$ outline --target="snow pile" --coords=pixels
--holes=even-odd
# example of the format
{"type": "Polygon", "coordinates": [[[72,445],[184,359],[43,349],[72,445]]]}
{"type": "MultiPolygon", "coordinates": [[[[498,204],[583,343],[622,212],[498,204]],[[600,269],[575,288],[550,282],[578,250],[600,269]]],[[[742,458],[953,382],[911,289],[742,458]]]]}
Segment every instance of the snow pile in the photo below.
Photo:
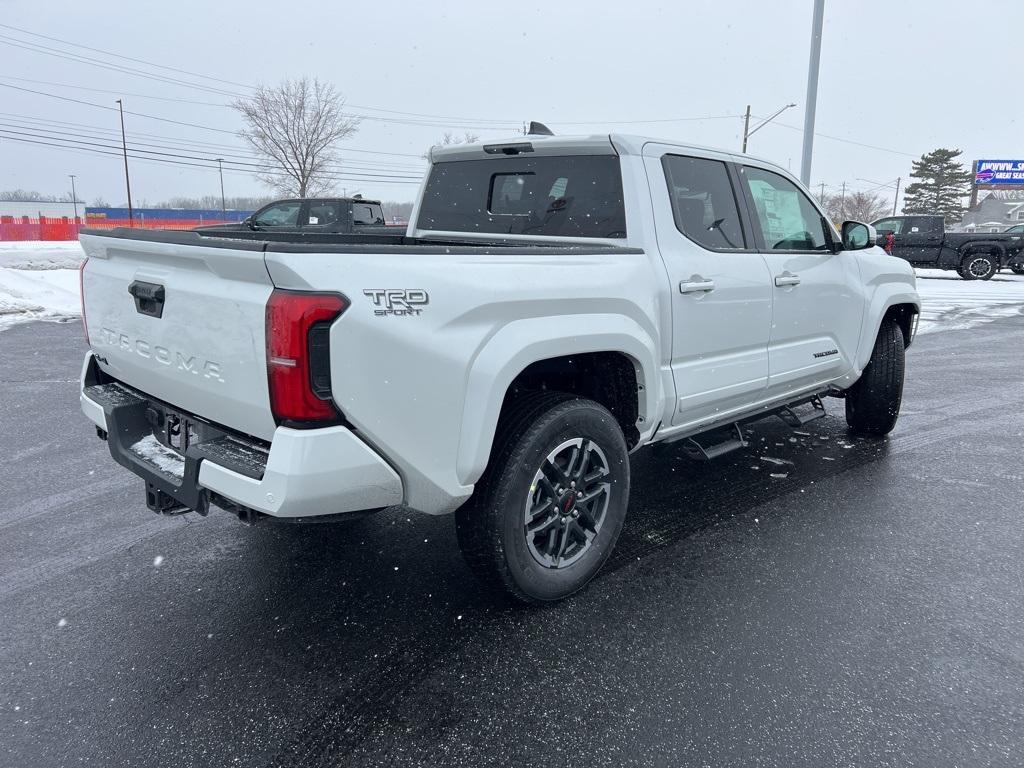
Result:
{"type": "Polygon", "coordinates": [[[80,316],[80,302],[77,269],[84,256],[78,242],[30,242],[0,242],[0,330],[19,322],[34,320],[65,320],[80,316]]]}
{"type": "Polygon", "coordinates": [[[81,246],[77,241],[64,242],[26,241],[24,242],[0,242],[0,268],[30,270],[77,269],[84,256],[81,246]]]}
{"type": "Polygon", "coordinates": [[[60,269],[40,270],[0,268],[0,331],[16,323],[34,320],[54,320],[61,321],[80,316],[79,278],[77,269],[60,269]]]}
{"type": "Polygon", "coordinates": [[[917,286],[921,297],[922,309],[918,333],[924,333],[967,328],[1002,317],[1024,314],[1024,277],[1004,271],[998,273],[988,281],[964,281],[955,271],[917,269],[917,286]]]}

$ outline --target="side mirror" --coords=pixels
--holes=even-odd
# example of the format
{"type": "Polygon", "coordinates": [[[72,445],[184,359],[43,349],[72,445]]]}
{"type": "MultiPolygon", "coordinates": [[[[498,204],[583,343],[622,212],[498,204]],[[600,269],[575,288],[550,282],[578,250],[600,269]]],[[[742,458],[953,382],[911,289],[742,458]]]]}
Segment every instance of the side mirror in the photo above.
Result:
{"type": "Polygon", "coordinates": [[[844,250],[859,250],[874,247],[877,241],[877,234],[875,228],[871,225],[855,221],[847,221],[842,224],[841,233],[842,245],[844,250]]]}

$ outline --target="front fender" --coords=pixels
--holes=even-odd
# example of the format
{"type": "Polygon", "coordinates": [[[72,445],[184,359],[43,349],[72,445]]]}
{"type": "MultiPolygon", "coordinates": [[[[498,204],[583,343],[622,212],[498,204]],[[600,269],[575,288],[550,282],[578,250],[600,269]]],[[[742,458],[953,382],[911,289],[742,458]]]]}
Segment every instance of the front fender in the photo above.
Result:
{"type": "Polygon", "coordinates": [[[459,482],[469,485],[477,481],[486,467],[505,395],[516,376],[531,364],[546,359],[593,352],[620,352],[632,360],[636,369],[638,383],[644,387],[640,393],[638,428],[643,442],[655,428],[657,420],[653,415],[660,413],[664,396],[660,389],[655,341],[645,328],[628,316],[615,314],[582,314],[527,318],[509,323],[498,330],[478,351],[471,362],[468,374],[456,471],[459,482]]]}
{"type": "Polygon", "coordinates": [[[865,316],[865,323],[863,328],[856,358],[855,373],[858,378],[870,359],[883,319],[892,307],[900,305],[911,305],[916,313],[920,315],[921,301],[915,286],[908,290],[906,285],[894,284],[883,284],[878,286],[871,297],[869,308],[865,316]]]}

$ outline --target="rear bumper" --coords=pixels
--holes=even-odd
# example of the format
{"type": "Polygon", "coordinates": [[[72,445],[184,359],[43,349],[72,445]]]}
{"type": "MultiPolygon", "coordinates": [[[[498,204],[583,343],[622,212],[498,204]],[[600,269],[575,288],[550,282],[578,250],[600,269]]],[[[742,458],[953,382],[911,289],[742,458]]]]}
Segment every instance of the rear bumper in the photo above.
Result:
{"type": "Polygon", "coordinates": [[[307,430],[278,427],[269,445],[226,434],[214,425],[199,424],[200,440],[180,454],[180,467],[171,448],[157,448],[161,455],[153,459],[153,451],[138,450],[138,443],[155,433],[151,411],[160,412],[163,405],[119,384],[98,384],[94,354],[89,352],[83,365],[80,400],[83,413],[106,434],[112,458],[144,479],[149,487],[163,492],[185,507],[204,511],[209,502],[223,506],[235,505],[274,517],[294,519],[365,511],[400,504],[404,498],[401,480],[393,469],[349,429],[339,426],[307,430]]]}

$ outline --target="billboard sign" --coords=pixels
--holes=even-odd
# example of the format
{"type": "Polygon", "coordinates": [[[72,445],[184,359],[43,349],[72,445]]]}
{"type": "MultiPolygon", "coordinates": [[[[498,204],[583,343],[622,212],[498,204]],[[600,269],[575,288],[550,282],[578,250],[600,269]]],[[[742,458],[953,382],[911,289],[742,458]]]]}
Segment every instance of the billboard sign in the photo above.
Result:
{"type": "Polygon", "coordinates": [[[974,184],[979,186],[998,185],[1024,186],[1024,160],[976,160],[974,184]]]}

